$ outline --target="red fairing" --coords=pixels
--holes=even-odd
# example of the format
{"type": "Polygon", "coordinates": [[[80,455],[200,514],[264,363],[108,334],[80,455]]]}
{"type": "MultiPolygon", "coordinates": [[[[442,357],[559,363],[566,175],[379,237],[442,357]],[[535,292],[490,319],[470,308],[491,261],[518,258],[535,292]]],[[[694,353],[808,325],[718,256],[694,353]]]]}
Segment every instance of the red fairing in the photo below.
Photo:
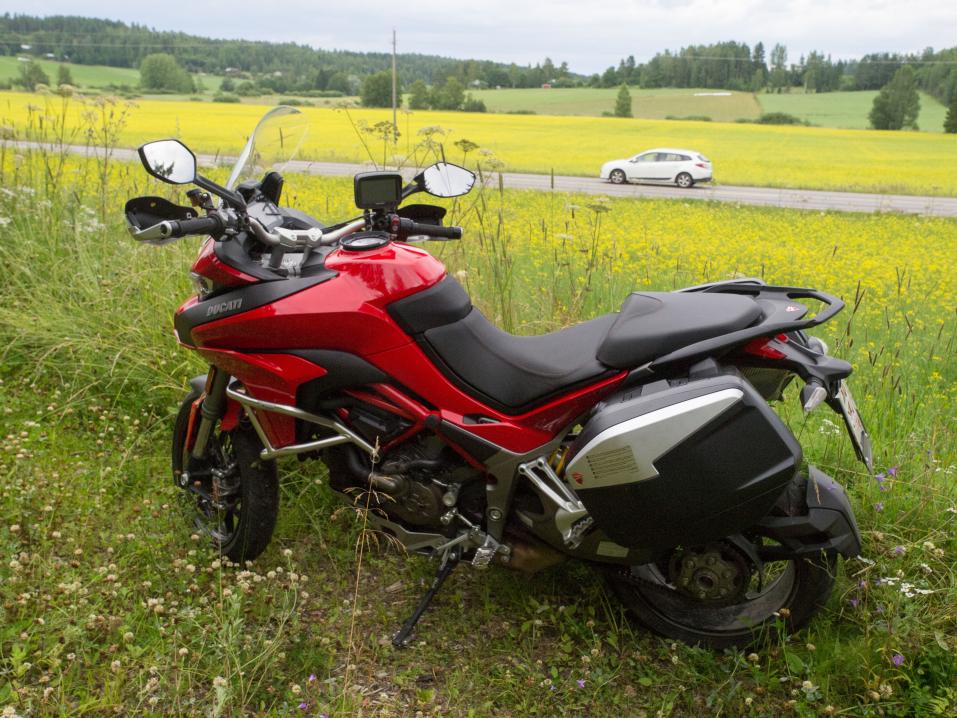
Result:
{"type": "Polygon", "coordinates": [[[276,302],[244,313],[202,325],[193,330],[193,338],[199,346],[235,349],[292,348],[318,348],[345,351],[364,357],[409,343],[411,339],[391,319],[384,308],[391,302],[433,285],[445,276],[445,267],[428,253],[414,247],[393,243],[379,250],[361,253],[337,250],[326,259],[325,267],[339,272],[339,276],[276,302]]]}
{"type": "MultiPolygon", "coordinates": [[[[240,353],[231,351],[200,349],[199,353],[209,362],[224,370],[241,382],[249,393],[259,399],[287,405],[296,403],[296,393],[299,386],[306,382],[323,376],[327,373],[325,369],[297,356],[285,354],[240,353]]],[[[258,412],[257,416],[274,446],[283,446],[293,443],[295,438],[295,426],[293,418],[271,412],[258,412]]]]}
{"type": "Polygon", "coordinates": [[[259,280],[220,261],[215,254],[215,242],[212,238],[208,238],[201,247],[200,252],[192,267],[193,272],[209,279],[216,285],[224,287],[237,287],[257,282],[259,280]]]}

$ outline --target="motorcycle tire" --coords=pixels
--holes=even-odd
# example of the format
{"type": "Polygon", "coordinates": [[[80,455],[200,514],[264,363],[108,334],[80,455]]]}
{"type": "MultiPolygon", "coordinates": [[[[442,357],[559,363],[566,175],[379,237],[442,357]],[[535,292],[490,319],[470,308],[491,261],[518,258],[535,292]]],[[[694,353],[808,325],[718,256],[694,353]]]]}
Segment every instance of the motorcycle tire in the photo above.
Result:
{"type": "MultiPolygon", "coordinates": [[[[835,551],[823,551],[812,556],[769,562],[766,566],[771,577],[757,584],[746,582],[738,599],[724,602],[700,601],[685,591],[679,591],[667,577],[666,562],[608,570],[606,576],[612,589],[637,621],[659,635],[691,644],[718,650],[734,647],[743,648],[757,641],[770,630],[782,629],[788,634],[800,630],[824,607],[833,589],[838,559],[835,551]]],[[[791,515],[808,509],[802,498],[805,476],[798,476],[774,509],[791,515]]],[[[734,544],[718,542],[717,549],[735,553],[734,544]]]]}
{"type": "Polygon", "coordinates": [[[184,492],[190,506],[192,529],[208,537],[221,555],[236,563],[252,560],[261,554],[270,542],[278,516],[279,498],[278,472],[274,461],[264,461],[259,457],[263,446],[255,431],[244,417],[231,432],[221,432],[217,427],[211,434],[205,456],[197,461],[185,447],[192,404],[200,396],[192,391],[184,400],[177,415],[172,438],[172,466],[174,481],[184,492]],[[182,478],[184,470],[189,474],[185,487],[182,478]]]}

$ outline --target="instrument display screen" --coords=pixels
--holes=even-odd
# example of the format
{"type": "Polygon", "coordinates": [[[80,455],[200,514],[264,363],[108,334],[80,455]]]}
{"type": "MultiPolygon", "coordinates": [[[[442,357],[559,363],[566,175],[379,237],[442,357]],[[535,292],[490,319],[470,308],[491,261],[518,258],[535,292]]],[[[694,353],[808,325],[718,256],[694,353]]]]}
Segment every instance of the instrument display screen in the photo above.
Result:
{"type": "Polygon", "coordinates": [[[403,180],[399,173],[387,172],[369,172],[356,175],[354,183],[356,206],[361,209],[385,209],[396,206],[401,198],[403,180]]]}

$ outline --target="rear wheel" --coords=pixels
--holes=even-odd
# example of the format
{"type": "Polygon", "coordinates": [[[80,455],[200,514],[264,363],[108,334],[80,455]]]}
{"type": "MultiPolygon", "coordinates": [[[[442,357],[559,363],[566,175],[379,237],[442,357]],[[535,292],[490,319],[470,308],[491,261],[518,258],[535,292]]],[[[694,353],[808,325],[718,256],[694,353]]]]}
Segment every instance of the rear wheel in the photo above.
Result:
{"type": "Polygon", "coordinates": [[[186,446],[191,408],[198,395],[192,392],[181,405],[174,427],[172,446],[172,465],[174,480],[184,491],[188,518],[192,529],[209,539],[222,555],[235,562],[251,560],[261,554],[270,541],[277,519],[279,499],[277,470],[274,461],[263,461],[259,455],[263,447],[256,433],[247,422],[242,421],[230,432],[215,430],[211,433],[206,451],[201,459],[194,459],[186,446]]]}
{"type": "MultiPolygon", "coordinates": [[[[607,576],[614,591],[640,623],[663,636],[716,649],[748,646],[780,620],[788,633],[803,628],[826,603],[833,589],[838,557],[833,550],[790,558],[768,529],[760,529],[746,537],[740,534],[702,546],[679,548],[655,563],[609,570],[607,576]]],[[[807,516],[807,476],[798,473],[769,512],[770,518],[807,516]]],[[[816,545],[818,537],[809,537],[816,545]]]]}
{"type": "Polygon", "coordinates": [[[615,169],[610,173],[609,178],[610,182],[614,184],[622,184],[626,183],[626,177],[625,172],[619,169],[615,169]]]}
{"type": "Polygon", "coordinates": [[[819,557],[794,559],[766,564],[763,577],[759,579],[735,546],[723,541],[710,545],[673,553],[666,562],[633,567],[609,574],[609,580],[614,591],[640,623],[662,636],[715,649],[748,646],[780,619],[788,633],[801,629],[825,604],[833,587],[837,558],[833,553],[822,553],[819,557]]]}
{"type": "Polygon", "coordinates": [[[694,180],[690,174],[685,172],[681,172],[683,173],[678,174],[675,180],[678,187],[685,189],[690,188],[694,185],[694,180]]]}

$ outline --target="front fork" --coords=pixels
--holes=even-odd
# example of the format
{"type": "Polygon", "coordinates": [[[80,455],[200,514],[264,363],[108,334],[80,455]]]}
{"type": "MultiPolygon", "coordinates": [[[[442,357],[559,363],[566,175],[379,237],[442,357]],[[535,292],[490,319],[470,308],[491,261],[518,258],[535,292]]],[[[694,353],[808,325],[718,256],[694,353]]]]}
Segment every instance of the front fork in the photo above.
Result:
{"type": "Polygon", "coordinates": [[[191,450],[191,456],[195,459],[201,459],[205,454],[209,438],[216,423],[225,413],[226,405],[226,390],[230,377],[228,373],[212,365],[206,378],[205,389],[205,395],[199,407],[200,421],[191,450]]]}

